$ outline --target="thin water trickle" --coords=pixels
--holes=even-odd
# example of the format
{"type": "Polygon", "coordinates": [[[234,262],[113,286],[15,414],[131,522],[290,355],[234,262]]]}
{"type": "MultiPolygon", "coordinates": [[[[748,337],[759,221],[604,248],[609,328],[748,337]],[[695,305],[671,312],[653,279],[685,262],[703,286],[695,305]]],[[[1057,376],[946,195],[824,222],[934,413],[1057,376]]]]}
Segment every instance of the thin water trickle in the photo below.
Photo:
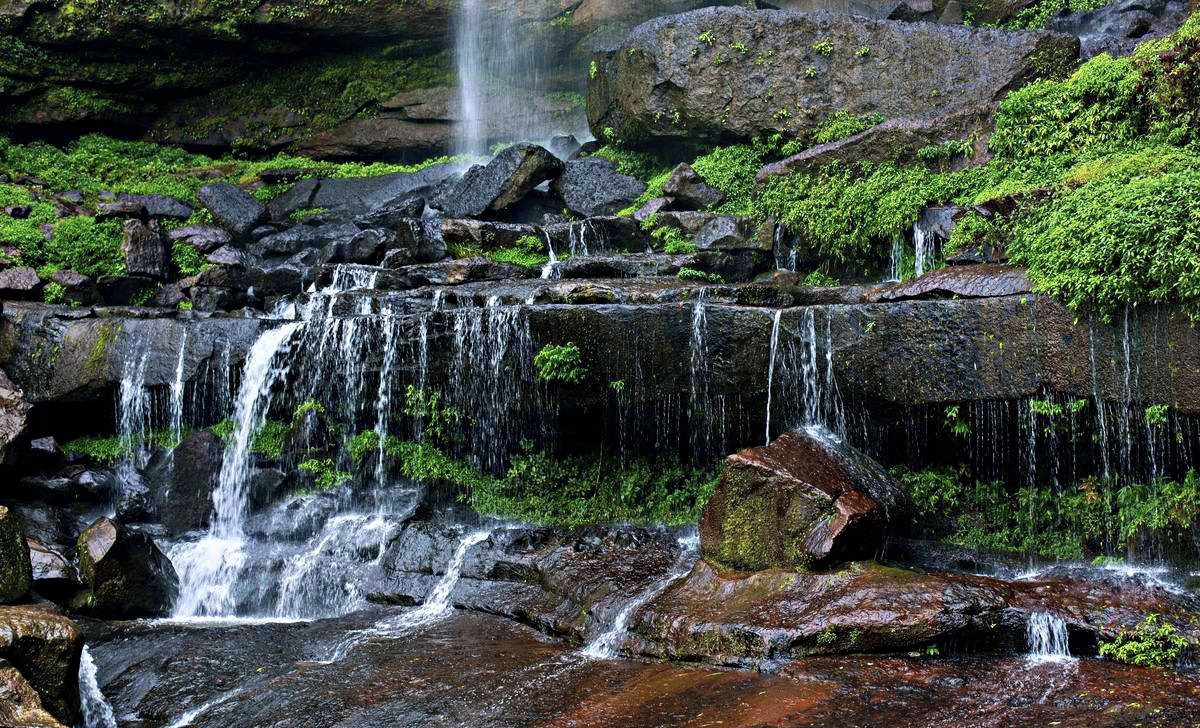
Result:
{"type": "Polygon", "coordinates": [[[587,644],[581,652],[583,656],[599,659],[613,659],[618,656],[619,647],[627,633],[629,622],[639,609],[689,573],[693,567],[699,548],[699,536],[695,533],[677,539],[681,552],[672,570],[652,584],[649,589],[629,601],[617,615],[610,627],[587,644]]]}
{"type": "Polygon", "coordinates": [[[766,445],[771,443],[771,424],[773,391],[776,359],[778,348],[780,328],[783,310],[779,309],[774,312],[770,341],[770,347],[768,371],[766,411],[765,439],[766,445]]]}
{"type": "Polygon", "coordinates": [[[99,687],[97,677],[97,667],[86,643],[82,648],[78,678],[81,713],[83,717],[82,728],[117,728],[118,725],[112,708],[99,687]]]}
{"type": "Polygon", "coordinates": [[[184,328],[180,341],[179,351],[170,393],[170,423],[172,442],[178,442],[182,437],[184,426],[185,367],[188,348],[189,334],[188,329],[184,328]]]}

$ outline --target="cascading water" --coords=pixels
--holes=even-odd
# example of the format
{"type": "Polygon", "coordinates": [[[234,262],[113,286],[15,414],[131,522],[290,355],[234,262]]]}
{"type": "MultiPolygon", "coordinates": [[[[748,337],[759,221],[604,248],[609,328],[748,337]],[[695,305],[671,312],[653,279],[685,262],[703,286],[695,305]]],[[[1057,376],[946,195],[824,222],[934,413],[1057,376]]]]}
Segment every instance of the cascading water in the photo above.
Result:
{"type": "Polygon", "coordinates": [[[933,268],[937,258],[936,236],[929,230],[925,221],[921,218],[914,226],[912,232],[915,256],[915,275],[919,277],[933,268]]]}
{"type": "Polygon", "coordinates": [[[826,430],[828,435],[844,438],[846,434],[846,423],[833,365],[832,308],[824,308],[823,330],[819,337],[815,307],[800,309],[798,326],[789,329],[785,321],[785,310],[777,311],[772,319],[771,344],[768,366],[768,403],[766,417],[766,436],[769,444],[772,432],[773,410],[778,409],[777,401],[798,406],[798,414],[782,423],[788,429],[813,428],[826,430]]]}
{"type": "Polygon", "coordinates": [[[601,659],[612,659],[617,657],[620,645],[627,633],[629,621],[640,608],[689,573],[694,565],[699,548],[699,536],[695,532],[677,540],[682,552],[671,571],[656,581],[644,592],[629,601],[616,616],[612,625],[586,645],[582,651],[583,656],[601,659]]]}
{"type": "Polygon", "coordinates": [[[189,338],[188,331],[185,329],[181,337],[179,351],[170,393],[169,408],[171,437],[173,442],[177,442],[182,436],[184,424],[185,369],[189,338]]]}
{"type": "Polygon", "coordinates": [[[213,493],[214,515],[208,534],[195,542],[181,544],[169,554],[180,576],[180,598],[174,610],[176,616],[227,616],[234,612],[232,588],[245,561],[244,547],[245,543],[244,523],[247,507],[248,482],[252,464],[251,441],[265,419],[271,388],[286,372],[288,357],[279,355],[301,324],[289,323],[262,334],[250,351],[243,370],[242,383],[234,416],[235,430],[223,459],[217,486],[213,493]]]}
{"type": "Polygon", "coordinates": [[[88,646],[84,645],[81,653],[78,679],[79,687],[80,706],[83,719],[82,728],[117,728],[118,725],[112,708],[100,689],[97,680],[97,668],[88,646]]]}
{"type": "Polygon", "coordinates": [[[1027,659],[1031,662],[1063,662],[1071,659],[1068,644],[1069,640],[1066,622],[1061,617],[1045,612],[1032,612],[1028,618],[1026,633],[1028,648],[1027,659]]]}
{"type": "Polygon", "coordinates": [[[145,376],[150,347],[145,345],[134,349],[133,358],[124,362],[119,392],[117,434],[127,451],[118,464],[118,477],[127,482],[136,476],[136,471],[144,467],[148,461],[150,450],[148,441],[152,430],[152,410],[149,391],[145,385],[145,376]]]}
{"type": "Polygon", "coordinates": [[[766,444],[771,444],[771,428],[772,406],[776,357],[778,350],[779,336],[783,310],[779,309],[774,312],[770,341],[767,387],[765,438],[766,444]]]}

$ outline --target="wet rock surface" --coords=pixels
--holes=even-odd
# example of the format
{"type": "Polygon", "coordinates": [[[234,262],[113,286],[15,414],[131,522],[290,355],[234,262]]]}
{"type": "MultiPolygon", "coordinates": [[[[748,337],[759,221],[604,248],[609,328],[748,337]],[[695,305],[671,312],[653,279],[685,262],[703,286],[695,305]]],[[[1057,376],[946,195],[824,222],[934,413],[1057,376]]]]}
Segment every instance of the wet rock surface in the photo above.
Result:
{"type": "Polygon", "coordinates": [[[80,534],[78,542],[78,559],[80,575],[88,590],[74,600],[79,610],[113,618],[163,615],[169,611],[177,596],[178,582],[174,567],[148,534],[130,529],[107,518],[100,518],[80,534]]]}
{"type": "Polygon", "coordinates": [[[10,603],[22,600],[29,595],[32,583],[30,554],[23,530],[15,513],[0,505],[0,604],[10,603]]]}
{"type": "Polygon", "coordinates": [[[925,298],[979,298],[1028,294],[1033,292],[1025,271],[1019,268],[999,265],[974,265],[970,266],[954,266],[936,270],[909,281],[876,290],[866,296],[869,301],[895,301],[925,298]]]}
{"type": "Polygon", "coordinates": [[[334,664],[312,663],[313,653],[333,644],[348,630],[366,627],[385,613],[298,625],[272,624],[200,627],[129,625],[89,626],[89,641],[100,667],[101,686],[112,698],[117,714],[139,714],[138,728],[169,725],[185,712],[204,708],[191,720],[194,726],[252,726],[298,722],[318,728],[328,726],[557,726],[662,728],[703,725],[707,721],[735,727],[898,726],[902,728],[960,728],[966,721],[995,728],[1015,728],[1051,722],[1071,728],[1185,724],[1194,718],[1200,687],[1193,677],[1084,659],[1066,669],[1056,665],[1029,666],[1021,659],[863,657],[817,657],[783,663],[771,675],[667,664],[582,659],[558,645],[542,641],[525,628],[483,616],[457,615],[412,634],[370,638],[334,664]]]}

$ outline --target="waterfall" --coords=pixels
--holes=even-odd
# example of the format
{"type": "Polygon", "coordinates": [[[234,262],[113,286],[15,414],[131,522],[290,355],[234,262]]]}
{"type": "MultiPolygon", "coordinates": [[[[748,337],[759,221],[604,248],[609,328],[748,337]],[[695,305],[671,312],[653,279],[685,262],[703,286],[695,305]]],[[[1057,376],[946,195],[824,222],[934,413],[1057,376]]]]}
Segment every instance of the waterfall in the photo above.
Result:
{"type": "Polygon", "coordinates": [[[486,0],[462,0],[456,15],[454,34],[456,68],[458,81],[459,119],[456,130],[456,153],[472,158],[483,157],[492,141],[534,141],[549,138],[553,132],[551,115],[544,107],[547,88],[543,78],[546,52],[543,47],[545,42],[535,28],[519,16],[519,4],[512,0],[495,3],[501,7],[493,9],[486,0]]]}
{"type": "Polygon", "coordinates": [[[234,608],[232,588],[244,562],[244,521],[247,504],[247,486],[253,463],[251,448],[254,435],[265,420],[272,386],[286,374],[289,358],[277,356],[302,324],[293,322],[266,332],[255,342],[246,359],[234,417],[235,431],[224,455],[216,489],[213,493],[214,515],[208,534],[196,542],[182,544],[169,555],[180,576],[180,597],[174,609],[176,616],[214,616],[231,614],[234,608]]]}
{"type": "MultiPolygon", "coordinates": [[[[886,282],[900,282],[902,278],[901,271],[904,243],[903,237],[898,235],[893,239],[891,248],[889,272],[886,282]]],[[[917,233],[914,230],[914,239],[917,233]]]]}
{"type": "Polygon", "coordinates": [[[915,275],[918,277],[933,269],[937,256],[936,235],[928,228],[923,216],[914,226],[912,231],[915,253],[915,275]]]}
{"type": "Polygon", "coordinates": [[[541,278],[548,280],[556,279],[561,275],[558,269],[559,263],[554,250],[553,243],[549,234],[544,232],[546,240],[549,257],[547,264],[542,269],[541,278]]]}
{"type": "Polygon", "coordinates": [[[1028,648],[1027,659],[1031,662],[1059,662],[1071,659],[1068,644],[1068,634],[1066,622],[1060,617],[1046,612],[1032,612],[1028,618],[1026,633],[1028,648]]]}
{"type": "Polygon", "coordinates": [[[640,608],[663,592],[674,583],[688,574],[692,569],[699,546],[699,536],[693,533],[677,540],[682,551],[676,563],[670,572],[653,583],[649,589],[629,601],[619,612],[610,628],[597,636],[585,646],[582,652],[584,656],[601,659],[612,659],[617,656],[619,647],[627,633],[629,621],[640,608]]]}
{"type": "Polygon", "coordinates": [[[771,421],[772,399],[776,358],[777,354],[782,313],[782,308],[774,311],[770,342],[770,346],[768,370],[766,411],[765,442],[769,445],[771,441],[771,421]]]}
{"type": "Polygon", "coordinates": [[[182,439],[184,426],[184,398],[186,382],[184,378],[189,336],[188,328],[184,328],[180,343],[179,352],[176,364],[173,382],[171,387],[169,404],[170,410],[171,441],[176,444],[182,439]]]}
{"type": "Polygon", "coordinates": [[[701,288],[692,307],[690,355],[690,382],[689,411],[690,446],[693,456],[708,456],[716,450],[723,450],[725,404],[724,397],[714,394],[712,382],[712,369],[707,342],[707,329],[706,290],[701,288]]]}
{"type": "Polygon", "coordinates": [[[148,389],[145,385],[145,375],[150,346],[132,347],[133,358],[124,361],[119,392],[117,434],[120,442],[127,451],[118,464],[118,477],[127,482],[136,477],[136,471],[146,466],[149,458],[148,442],[152,429],[152,411],[148,389]]]}
{"type": "Polygon", "coordinates": [[[97,668],[89,649],[85,643],[81,653],[78,679],[81,711],[83,716],[82,728],[117,728],[117,722],[112,708],[99,688],[97,677],[97,668]]]}

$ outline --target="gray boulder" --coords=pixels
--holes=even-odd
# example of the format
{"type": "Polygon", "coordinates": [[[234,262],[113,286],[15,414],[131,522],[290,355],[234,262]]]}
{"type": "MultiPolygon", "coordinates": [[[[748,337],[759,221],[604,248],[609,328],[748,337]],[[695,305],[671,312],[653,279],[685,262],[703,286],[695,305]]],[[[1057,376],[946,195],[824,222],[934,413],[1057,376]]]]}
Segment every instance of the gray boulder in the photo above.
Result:
{"type": "Polygon", "coordinates": [[[759,235],[758,227],[752,219],[722,216],[713,219],[703,226],[696,235],[695,244],[701,250],[754,250],[771,251],[773,241],[771,235],[759,235]]]}
{"type": "Polygon", "coordinates": [[[652,20],[637,27],[621,46],[595,57],[596,72],[589,85],[589,124],[598,137],[614,136],[626,143],[652,145],[658,140],[719,143],[775,132],[796,136],[812,130],[835,112],[880,113],[886,118],[938,117],[996,99],[1048,69],[1068,68],[1079,55],[1077,38],[1048,32],[1018,32],[940,24],[871,20],[850,15],[728,8],[710,8],[652,20]]]}
{"type": "Polygon", "coordinates": [[[645,191],[647,185],[636,179],[619,173],[613,162],[597,157],[590,157],[566,162],[563,174],[553,183],[553,189],[563,200],[568,210],[575,214],[586,217],[606,215],[612,215],[636,202],[645,191]]]}
{"type": "Polygon", "coordinates": [[[232,236],[226,231],[218,227],[205,225],[195,225],[177,229],[170,232],[169,236],[172,241],[184,241],[201,253],[208,253],[222,246],[232,243],[232,236]]]}
{"type": "Polygon", "coordinates": [[[35,269],[28,267],[16,267],[0,270],[0,299],[16,300],[27,299],[35,299],[39,297],[41,282],[35,269]]]}
{"type": "Polygon", "coordinates": [[[563,163],[543,147],[527,144],[517,144],[501,152],[485,166],[473,166],[460,180],[441,194],[434,205],[446,212],[449,217],[477,217],[500,212],[514,205],[541,184],[558,176],[563,171],[563,163]]]}
{"type": "Polygon", "coordinates": [[[108,518],[100,518],[81,533],[77,545],[80,574],[87,588],[75,605],[98,616],[121,618],[163,615],[169,611],[178,591],[178,578],[170,561],[160,550],[148,534],[130,529],[108,518]]]}
{"type": "Polygon", "coordinates": [[[123,234],[122,251],[124,255],[128,274],[132,276],[141,276],[161,280],[170,277],[171,257],[171,242],[156,223],[148,223],[135,219],[128,219],[123,224],[123,234]]]}
{"type": "Polygon", "coordinates": [[[11,446],[24,431],[27,423],[27,416],[31,406],[25,399],[23,390],[12,382],[4,371],[0,369],[0,465],[5,465],[9,463],[11,446]]]}
{"type": "Polygon", "coordinates": [[[1119,56],[1132,53],[1137,44],[1148,39],[1164,37],[1179,27],[1188,18],[1189,3],[1178,0],[1118,0],[1095,10],[1061,15],[1050,19],[1048,27],[1054,30],[1075,35],[1080,39],[1083,58],[1090,58],[1101,53],[1119,56]]]}
{"type": "Polygon", "coordinates": [[[150,488],[151,501],[158,520],[170,534],[175,535],[207,526],[212,510],[212,492],[216,486],[222,461],[224,446],[220,438],[205,429],[190,433],[175,449],[159,452],[146,469],[146,480],[150,488]]]}
{"type": "Polygon", "coordinates": [[[197,196],[201,204],[211,212],[217,223],[237,237],[244,237],[267,219],[267,212],[264,206],[244,191],[233,185],[225,183],[218,183],[205,186],[198,191],[197,196]]]}

